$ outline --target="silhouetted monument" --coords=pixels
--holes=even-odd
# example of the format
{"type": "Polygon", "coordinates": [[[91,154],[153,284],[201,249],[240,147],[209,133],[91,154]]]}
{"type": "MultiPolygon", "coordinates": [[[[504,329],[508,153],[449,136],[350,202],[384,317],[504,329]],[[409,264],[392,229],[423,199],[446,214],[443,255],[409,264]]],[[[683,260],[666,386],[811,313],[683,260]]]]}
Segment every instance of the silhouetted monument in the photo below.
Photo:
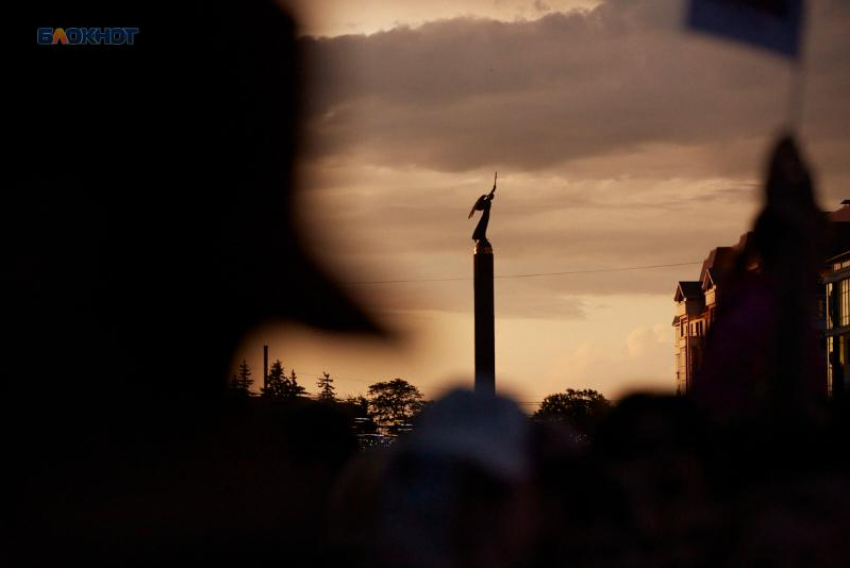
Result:
{"type": "Polygon", "coordinates": [[[497,173],[490,193],[479,197],[469,214],[470,219],[476,211],[483,211],[482,216],[472,236],[476,243],[474,251],[475,359],[475,393],[495,393],[495,339],[494,316],[494,260],[492,247],[486,236],[486,230],[489,222],[490,212],[496,189],[497,173]]]}
{"type": "Polygon", "coordinates": [[[489,221],[490,211],[496,188],[497,172],[494,177],[494,185],[490,193],[482,196],[477,200],[470,212],[468,218],[471,219],[476,211],[483,211],[482,216],[472,236],[473,241],[487,243],[486,235],[486,231],[489,221]]]}

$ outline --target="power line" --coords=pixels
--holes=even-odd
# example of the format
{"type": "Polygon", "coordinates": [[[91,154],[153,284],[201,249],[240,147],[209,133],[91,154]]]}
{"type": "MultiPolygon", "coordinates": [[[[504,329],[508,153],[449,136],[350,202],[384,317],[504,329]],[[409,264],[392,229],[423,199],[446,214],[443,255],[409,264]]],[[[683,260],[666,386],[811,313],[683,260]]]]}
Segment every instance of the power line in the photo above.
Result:
{"type": "MultiPolygon", "coordinates": [[[[512,279],[557,276],[598,273],[616,272],[653,269],[674,267],[689,266],[702,264],[701,260],[700,262],[690,262],[623,267],[579,270],[551,272],[524,273],[504,275],[497,275],[494,279],[512,279]]],[[[349,284],[356,285],[371,285],[394,284],[417,283],[443,282],[464,281],[472,281],[473,277],[454,277],[450,278],[416,279],[384,280],[362,281],[349,282],[349,284]]]]}
{"type": "MultiPolygon", "coordinates": [[[[338,380],[356,382],[358,383],[369,384],[376,382],[376,380],[367,380],[357,379],[349,377],[340,376],[333,373],[329,373],[331,377],[334,381],[338,380]]],[[[295,371],[303,376],[315,376],[316,379],[321,378],[324,372],[320,373],[314,372],[308,370],[304,370],[298,371],[298,369],[294,369],[295,371]]]]}
{"type": "Polygon", "coordinates": [[[353,382],[370,385],[378,381],[378,379],[368,380],[357,379],[349,377],[341,376],[329,373],[331,377],[334,381],[339,380],[349,382],[353,382]]]}

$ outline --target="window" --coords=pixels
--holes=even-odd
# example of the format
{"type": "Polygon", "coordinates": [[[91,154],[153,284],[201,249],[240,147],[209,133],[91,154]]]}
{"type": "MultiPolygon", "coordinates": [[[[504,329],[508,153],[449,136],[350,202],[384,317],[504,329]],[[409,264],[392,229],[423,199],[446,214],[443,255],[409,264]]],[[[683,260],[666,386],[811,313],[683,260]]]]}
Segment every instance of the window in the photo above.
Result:
{"type": "Polygon", "coordinates": [[[831,284],[827,284],[826,289],[827,299],[826,297],[827,313],[826,321],[828,329],[850,325],[850,280],[846,279],[831,284]]]}
{"type": "Polygon", "coordinates": [[[837,302],[835,286],[833,283],[826,283],[826,296],[825,300],[826,304],[826,325],[828,329],[834,328],[835,324],[833,320],[836,313],[837,306],[837,302]]]}
{"type": "Polygon", "coordinates": [[[837,357],[834,353],[834,337],[827,337],[827,376],[828,396],[832,396],[833,374],[833,368],[836,362],[837,357]]]}

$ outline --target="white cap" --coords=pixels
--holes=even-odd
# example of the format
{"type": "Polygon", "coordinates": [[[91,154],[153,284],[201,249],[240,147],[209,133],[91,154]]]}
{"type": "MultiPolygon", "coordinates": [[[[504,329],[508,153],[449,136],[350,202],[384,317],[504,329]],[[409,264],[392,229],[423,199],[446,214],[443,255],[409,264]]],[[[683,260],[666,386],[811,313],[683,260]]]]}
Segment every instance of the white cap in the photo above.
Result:
{"type": "Polygon", "coordinates": [[[477,394],[464,390],[456,390],[425,408],[420,417],[410,440],[410,448],[416,452],[465,460],[495,477],[510,481],[520,480],[529,474],[530,465],[528,443],[530,426],[528,418],[512,400],[490,394],[477,394]]]}

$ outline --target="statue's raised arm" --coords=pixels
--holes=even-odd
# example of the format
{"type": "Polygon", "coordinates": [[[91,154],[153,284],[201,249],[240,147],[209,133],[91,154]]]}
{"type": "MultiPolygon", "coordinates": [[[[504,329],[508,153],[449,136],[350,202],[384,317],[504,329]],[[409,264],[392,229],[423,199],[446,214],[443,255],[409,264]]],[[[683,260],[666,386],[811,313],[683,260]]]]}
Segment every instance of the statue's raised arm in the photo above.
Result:
{"type": "Polygon", "coordinates": [[[497,185],[497,171],[494,177],[494,184],[492,189],[489,194],[483,195],[479,197],[469,214],[468,218],[472,218],[476,211],[483,211],[482,215],[471,238],[477,242],[487,242],[486,231],[489,221],[491,204],[494,198],[497,185]]]}

